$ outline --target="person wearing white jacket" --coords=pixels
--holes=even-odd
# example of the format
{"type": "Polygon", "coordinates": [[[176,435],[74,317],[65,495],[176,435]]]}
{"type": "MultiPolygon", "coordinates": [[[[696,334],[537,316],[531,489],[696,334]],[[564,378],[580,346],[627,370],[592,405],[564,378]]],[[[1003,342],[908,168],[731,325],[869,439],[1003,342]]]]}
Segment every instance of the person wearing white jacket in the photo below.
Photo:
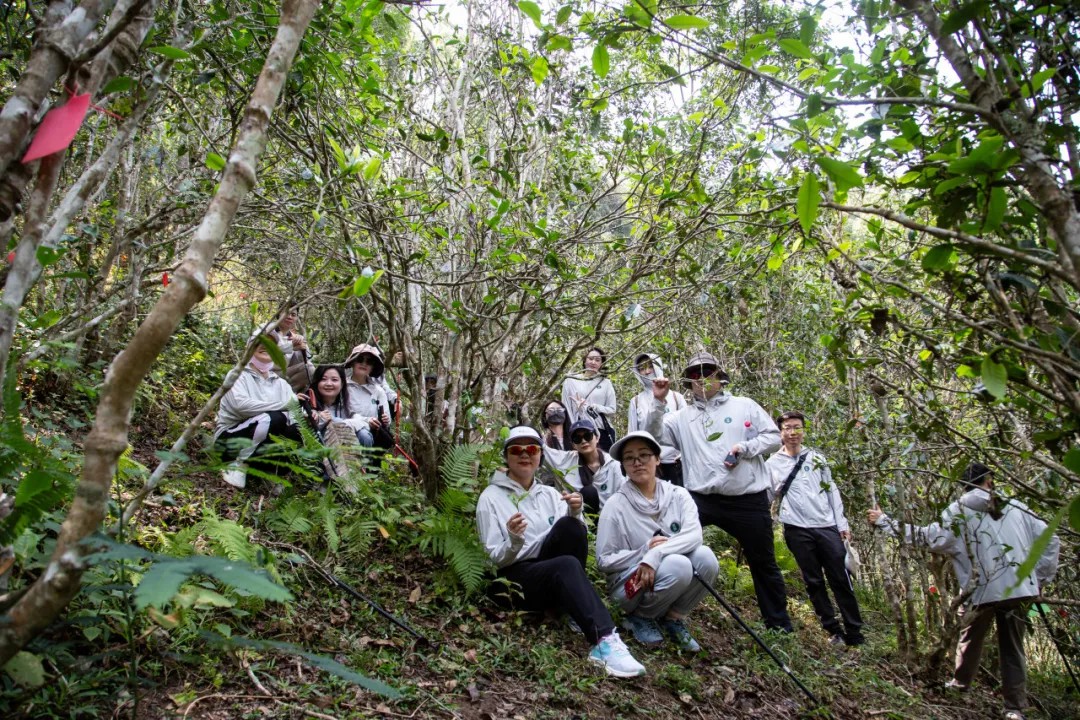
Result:
{"type": "Polygon", "coordinates": [[[380,351],[372,345],[362,344],[354,347],[344,365],[350,372],[350,377],[347,383],[348,403],[352,416],[350,424],[356,429],[357,439],[365,447],[379,446],[385,448],[392,447],[387,441],[391,421],[388,400],[384,391],[375,378],[381,377],[384,371],[384,365],[380,351]]]}
{"type": "Polygon", "coordinates": [[[704,544],[696,505],[687,490],[657,478],[661,446],[646,431],[633,431],[612,445],[612,454],[622,465],[629,479],[608,501],[600,515],[596,543],[597,566],[607,576],[609,595],[625,612],[624,623],[643,644],[657,644],[663,641],[662,629],[680,649],[697,652],[701,647],[687,629],[685,618],[699,603],[707,591],[703,585],[694,581],[695,573],[711,585],[720,571],[716,555],[704,544]]]}
{"type": "Polygon", "coordinates": [[[544,445],[544,457],[550,467],[561,476],[564,482],[582,494],[586,509],[592,513],[599,513],[605,503],[619,488],[624,481],[623,472],[619,462],[599,448],[599,434],[591,420],[582,417],[569,430],[573,451],[563,451],[544,445]]]}
{"type": "Polygon", "coordinates": [[[943,512],[939,522],[924,526],[904,525],[902,532],[898,523],[875,507],[867,511],[870,523],[907,543],[925,547],[932,552],[950,556],[962,593],[966,598],[953,678],[949,686],[963,690],[968,688],[976,676],[986,635],[993,621],[997,627],[1002,689],[1006,720],[1023,720],[1022,712],[1027,705],[1026,682],[1026,659],[1023,641],[1028,606],[1056,575],[1060,540],[1053,535],[1032,572],[1022,579],[1017,570],[1028,557],[1036,540],[1048,526],[1022,503],[1014,499],[1002,499],[994,494],[992,472],[983,464],[973,463],[964,472],[960,482],[969,489],[943,512]]]}
{"type": "Polygon", "coordinates": [[[767,465],[771,473],[770,499],[779,497],[779,519],[783,527],[785,541],[799,566],[809,598],[821,625],[829,635],[833,644],[860,645],[866,642],[861,630],[863,623],[858,604],[845,564],[846,550],[844,542],[850,538],[850,529],[838,487],[833,479],[827,459],[819,451],[802,447],[805,418],[800,412],[788,411],[778,418],[783,448],[768,459],[767,465]],[[826,588],[826,581],[832,590],[843,621],[842,629],[826,588]]]}
{"type": "Polygon", "coordinates": [[[274,465],[265,466],[252,459],[264,446],[271,435],[301,441],[301,436],[288,410],[288,404],[296,397],[289,383],[274,373],[274,364],[268,351],[260,344],[238,379],[221,400],[216,420],[215,449],[223,459],[234,461],[223,473],[224,481],[237,488],[245,488],[248,465],[262,472],[275,473],[274,465]]]}
{"type": "Polygon", "coordinates": [[[600,432],[600,447],[608,452],[615,440],[614,431],[610,429],[610,418],[617,410],[615,391],[611,381],[600,374],[607,357],[599,347],[593,347],[586,354],[583,361],[583,376],[568,376],[562,384],[561,399],[567,410],[567,420],[571,424],[582,418],[592,419],[600,432]]]}
{"type": "Polygon", "coordinates": [[[520,586],[520,596],[513,592],[508,601],[517,608],[536,611],[553,610],[567,613],[593,646],[588,659],[616,677],[632,677],[645,674],[645,668],[633,658],[620,638],[610,615],[584,570],[588,549],[587,530],[581,516],[583,501],[579,493],[563,493],[534,480],[542,455],[542,440],[536,430],[527,426],[518,426],[510,429],[502,448],[508,469],[494,474],[477,502],[476,522],[481,541],[498,571],[498,576],[520,586]]]}
{"type": "MultiPolygon", "coordinates": [[[[654,379],[665,379],[664,368],[659,356],[642,352],[634,360],[634,374],[643,387],[643,391],[631,398],[628,408],[628,433],[647,429],[648,416],[653,406],[653,395],[652,388],[654,379]]],[[[660,459],[660,477],[676,485],[683,486],[681,458],[679,451],[671,446],[663,446],[660,459]]],[[[669,393],[666,398],[666,412],[673,413],[687,406],[684,398],[680,393],[669,393]]]]}
{"type": "Polygon", "coordinates": [[[753,399],[727,394],[728,375],[710,353],[700,352],[691,358],[683,373],[683,382],[691,388],[695,402],[676,412],[668,412],[667,396],[670,392],[670,381],[657,379],[653,383],[653,404],[648,417],[648,430],[661,444],[676,448],[682,455],[684,485],[697,505],[701,524],[717,526],[729,533],[741,544],[753,579],[757,601],[766,627],[784,632],[794,632],[786,605],[786,589],[775,555],[772,524],[767,493],[771,479],[764,458],[780,446],[779,430],[769,415],[753,399]]]}

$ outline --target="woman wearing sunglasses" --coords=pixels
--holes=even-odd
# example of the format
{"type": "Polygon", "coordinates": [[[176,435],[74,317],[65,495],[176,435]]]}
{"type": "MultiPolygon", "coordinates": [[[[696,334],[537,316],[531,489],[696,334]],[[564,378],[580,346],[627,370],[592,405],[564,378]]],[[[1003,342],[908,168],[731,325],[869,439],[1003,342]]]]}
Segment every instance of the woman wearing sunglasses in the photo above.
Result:
{"type": "Polygon", "coordinates": [[[695,572],[710,585],[715,581],[719,568],[715,554],[705,546],[696,505],[687,490],[657,478],[662,448],[647,431],[635,431],[616,442],[611,455],[620,461],[628,479],[609,500],[601,513],[597,531],[596,552],[598,568],[607,575],[610,596],[625,613],[624,626],[630,629],[639,642],[649,645],[662,643],[665,634],[682,650],[697,652],[701,649],[686,627],[685,617],[701,600],[707,591],[701,583],[693,581],[695,572]]]}
{"type": "Polygon", "coordinates": [[[591,513],[599,513],[607,499],[616,492],[624,480],[622,469],[617,461],[599,448],[600,436],[593,421],[582,417],[571,426],[569,434],[572,451],[561,452],[545,446],[545,458],[554,471],[560,473],[564,481],[582,495],[586,510],[591,513]]]}
{"type": "Polygon", "coordinates": [[[498,576],[519,585],[520,594],[514,592],[511,603],[521,609],[535,611],[553,610],[567,613],[593,646],[589,654],[589,661],[604,667],[607,674],[617,677],[632,677],[645,674],[645,668],[632,657],[616,631],[611,616],[584,571],[587,552],[587,530],[581,517],[582,498],[579,493],[563,493],[534,480],[541,461],[542,441],[536,430],[526,425],[510,429],[503,450],[507,468],[493,475],[477,503],[476,520],[481,540],[498,570],[498,576]]]}

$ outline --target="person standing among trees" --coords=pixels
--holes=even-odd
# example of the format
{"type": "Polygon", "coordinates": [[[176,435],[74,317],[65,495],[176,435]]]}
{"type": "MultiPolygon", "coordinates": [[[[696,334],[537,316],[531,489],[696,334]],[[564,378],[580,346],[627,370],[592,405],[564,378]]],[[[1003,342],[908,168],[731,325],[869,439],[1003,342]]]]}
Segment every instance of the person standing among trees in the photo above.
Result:
{"type": "Polygon", "coordinates": [[[291,306],[284,311],[274,329],[270,330],[267,334],[277,343],[286,361],[285,378],[296,393],[303,392],[310,386],[314,365],[309,361],[310,355],[309,347],[304,336],[295,331],[299,321],[299,312],[297,306],[291,306]]]}
{"type": "MultiPolygon", "coordinates": [[[[653,404],[653,379],[664,379],[664,367],[657,355],[642,353],[634,359],[634,373],[644,389],[631,399],[628,408],[628,434],[646,428],[649,413],[653,404]]],[[[681,457],[679,452],[671,446],[664,446],[661,453],[660,464],[660,477],[676,485],[683,486],[681,457]]],[[[685,407],[687,403],[680,393],[669,393],[666,399],[667,412],[675,412],[685,407]]]]}
{"type": "Polygon", "coordinates": [[[846,550],[844,542],[850,539],[850,530],[839,491],[833,479],[827,459],[816,450],[802,447],[806,419],[802,413],[791,411],[782,414],[777,420],[781,435],[782,448],[766,462],[771,474],[770,496],[778,499],[778,517],[783,526],[785,540],[800,568],[809,598],[821,625],[830,636],[833,644],[860,645],[866,642],[861,630],[863,623],[857,601],[845,565],[846,550]],[[832,590],[843,621],[843,630],[826,591],[826,581],[832,590]]]}
{"type": "Polygon", "coordinates": [[[659,479],[657,475],[662,448],[648,432],[635,430],[615,443],[611,453],[621,464],[629,479],[608,501],[601,513],[597,529],[596,554],[598,568],[607,575],[609,595],[625,613],[624,621],[639,642],[652,646],[663,641],[662,631],[682,650],[697,652],[701,649],[685,625],[685,618],[700,602],[707,591],[703,584],[694,582],[695,572],[709,585],[715,581],[720,568],[715,554],[703,544],[702,531],[695,503],[687,490],[659,479]]]}
{"type": "Polygon", "coordinates": [[[581,418],[587,417],[593,420],[600,434],[600,447],[608,452],[615,440],[615,434],[608,417],[616,412],[617,404],[614,388],[610,380],[601,374],[606,360],[606,354],[598,347],[592,347],[586,354],[583,360],[583,376],[569,376],[563,382],[561,396],[562,401],[567,410],[568,421],[572,424],[581,418]]]}
{"type": "Polygon", "coordinates": [[[902,533],[898,523],[876,507],[867,511],[867,518],[871,524],[906,543],[924,547],[933,552],[951,557],[965,603],[961,610],[961,630],[956,653],[954,677],[946,686],[964,691],[969,688],[977,673],[986,635],[992,622],[997,626],[1001,683],[1006,720],[1024,720],[1023,710],[1027,707],[1026,678],[1026,658],[1023,641],[1028,607],[1056,574],[1060,541],[1053,535],[1032,571],[1022,578],[1017,570],[1028,557],[1036,540],[1048,526],[1018,500],[1000,498],[993,491],[993,478],[988,466],[972,462],[960,476],[965,493],[945,509],[939,522],[924,526],[904,525],[902,533]]]}
{"type": "Polygon", "coordinates": [[[717,526],[732,535],[742,546],[753,580],[757,601],[766,627],[784,632],[794,632],[786,606],[786,588],[775,556],[772,522],[768,499],[770,476],[763,457],[780,446],[779,430],[769,415],[753,400],[725,392],[729,377],[712,354],[701,352],[693,356],[683,372],[683,381],[692,391],[695,402],[676,412],[668,412],[669,380],[653,380],[653,403],[648,416],[648,431],[663,444],[681,451],[684,483],[697,507],[701,524],[717,526]]]}
{"type": "Polygon", "coordinates": [[[585,571],[588,548],[587,530],[582,517],[583,500],[580,493],[563,493],[534,480],[543,452],[540,434],[529,425],[511,428],[502,448],[507,468],[495,472],[477,502],[476,522],[481,541],[498,570],[497,576],[520,586],[520,595],[513,593],[510,603],[521,609],[534,611],[555,610],[567,613],[593,646],[588,659],[614,677],[633,677],[645,674],[646,670],[630,653],[616,631],[612,618],[585,571]]]}

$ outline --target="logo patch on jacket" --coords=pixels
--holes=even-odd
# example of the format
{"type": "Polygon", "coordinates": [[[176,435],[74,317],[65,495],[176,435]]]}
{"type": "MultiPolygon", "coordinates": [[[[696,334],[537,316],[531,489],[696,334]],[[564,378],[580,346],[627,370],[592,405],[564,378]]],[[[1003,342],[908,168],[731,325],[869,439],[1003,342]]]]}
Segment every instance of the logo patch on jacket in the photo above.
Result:
{"type": "Polygon", "coordinates": [[[724,419],[725,424],[729,424],[733,421],[732,417],[729,416],[724,419]]]}
{"type": "Polygon", "coordinates": [[[679,522],[676,521],[671,523],[670,529],[673,533],[677,533],[681,530],[681,526],[679,522]]]}
{"type": "Polygon", "coordinates": [[[549,519],[549,526],[554,524],[554,516],[549,516],[548,521],[549,519]]]}

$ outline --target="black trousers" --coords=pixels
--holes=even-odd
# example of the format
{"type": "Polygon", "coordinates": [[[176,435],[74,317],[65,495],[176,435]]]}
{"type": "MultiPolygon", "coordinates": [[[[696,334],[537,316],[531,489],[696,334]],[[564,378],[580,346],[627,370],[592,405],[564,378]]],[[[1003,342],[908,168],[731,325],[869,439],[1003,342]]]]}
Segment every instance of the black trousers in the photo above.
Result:
{"type": "Polygon", "coordinates": [[[823,628],[831,635],[840,635],[848,645],[858,645],[866,641],[861,631],[863,624],[858,605],[845,565],[845,549],[837,527],[807,528],[785,524],[784,529],[785,540],[799,567],[813,608],[823,628]],[[843,632],[826,589],[826,581],[832,590],[843,621],[843,632]]]}
{"type": "Polygon", "coordinates": [[[591,644],[595,644],[614,629],[614,623],[609,612],[585,573],[585,563],[588,551],[587,530],[580,520],[566,516],[556,521],[542,545],[539,558],[520,561],[500,570],[498,575],[520,585],[523,597],[514,597],[512,604],[519,609],[537,611],[552,609],[567,613],[575,620],[591,644]]]}
{"type": "Polygon", "coordinates": [[[690,492],[697,506],[702,526],[716,526],[733,536],[742,546],[753,580],[757,600],[765,626],[792,633],[793,629],[786,607],[786,591],[783,578],[776,560],[773,542],[772,520],[765,490],[755,493],[731,496],[690,492]]]}
{"type": "Polygon", "coordinates": [[[582,488],[580,492],[583,498],[585,509],[588,513],[596,514],[600,512],[600,501],[599,492],[596,486],[592,485],[587,485],[582,488]]]}
{"type": "Polygon", "coordinates": [[[682,487],[683,485],[682,464],[680,459],[674,463],[662,463],[659,468],[659,477],[664,480],[674,485],[682,487]]]}

